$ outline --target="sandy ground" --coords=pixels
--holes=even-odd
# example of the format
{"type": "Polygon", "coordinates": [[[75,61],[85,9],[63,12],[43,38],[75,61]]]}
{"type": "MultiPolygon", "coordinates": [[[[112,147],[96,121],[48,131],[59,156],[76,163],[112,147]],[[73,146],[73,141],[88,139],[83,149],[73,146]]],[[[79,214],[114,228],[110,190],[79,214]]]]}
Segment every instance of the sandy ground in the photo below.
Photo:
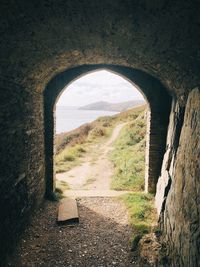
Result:
{"type": "Polygon", "coordinates": [[[106,143],[95,146],[95,145],[90,149],[95,151],[97,155],[93,160],[92,156],[88,156],[84,159],[82,164],[74,168],[67,172],[58,174],[56,175],[56,179],[59,181],[67,182],[71,190],[66,190],[64,193],[65,196],[110,196],[114,196],[114,195],[118,196],[125,193],[125,192],[110,190],[111,177],[113,173],[113,165],[108,158],[108,153],[113,149],[112,145],[118,136],[125,123],[117,125],[114,129],[110,139],[106,143]]]}

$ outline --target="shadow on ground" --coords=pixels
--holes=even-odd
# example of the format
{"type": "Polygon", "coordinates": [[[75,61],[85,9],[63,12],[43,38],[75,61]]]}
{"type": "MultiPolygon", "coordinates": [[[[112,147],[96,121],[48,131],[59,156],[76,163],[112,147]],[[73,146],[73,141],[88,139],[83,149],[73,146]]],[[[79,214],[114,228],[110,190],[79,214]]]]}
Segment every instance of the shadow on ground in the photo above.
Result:
{"type": "Polygon", "coordinates": [[[128,224],[128,217],[127,212],[121,201],[115,198],[108,198],[94,197],[92,198],[83,198],[78,201],[80,219],[80,223],[75,225],[58,226],[56,223],[57,210],[58,202],[46,202],[43,208],[39,210],[33,218],[32,222],[24,234],[19,246],[14,257],[10,261],[8,266],[17,267],[39,267],[37,266],[47,267],[64,266],[73,267],[77,266],[82,267],[91,267],[122,266],[124,267],[135,266],[131,259],[130,248],[131,227],[128,224]]]}

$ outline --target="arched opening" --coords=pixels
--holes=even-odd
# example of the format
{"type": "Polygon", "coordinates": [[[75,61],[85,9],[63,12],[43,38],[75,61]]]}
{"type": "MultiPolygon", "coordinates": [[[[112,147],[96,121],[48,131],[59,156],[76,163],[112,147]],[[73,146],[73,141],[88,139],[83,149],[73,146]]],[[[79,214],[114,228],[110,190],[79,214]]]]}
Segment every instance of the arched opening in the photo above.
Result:
{"type": "Polygon", "coordinates": [[[54,189],[54,182],[53,159],[54,151],[53,147],[54,139],[54,129],[55,125],[54,120],[54,107],[58,96],[62,93],[63,89],[73,81],[81,76],[96,70],[105,69],[115,73],[135,84],[142,93],[149,104],[149,108],[148,121],[149,121],[147,129],[148,133],[148,137],[146,153],[145,189],[146,192],[155,193],[157,180],[160,174],[162,161],[165,150],[167,129],[168,128],[169,116],[171,104],[171,98],[163,85],[153,77],[141,71],[126,67],[111,65],[84,65],[66,71],[55,76],[48,84],[44,92],[44,104],[45,126],[45,145],[46,167],[46,195],[50,197],[54,189]]]}
{"type": "Polygon", "coordinates": [[[143,96],[135,86],[118,74],[102,69],[89,73],[74,81],[69,85],[63,89],[56,102],[54,112],[54,119],[56,127],[54,134],[54,176],[56,187],[56,191],[69,197],[69,194],[78,196],[115,195],[123,194],[123,191],[144,191],[145,148],[146,124],[146,115],[147,103],[143,96]]]}

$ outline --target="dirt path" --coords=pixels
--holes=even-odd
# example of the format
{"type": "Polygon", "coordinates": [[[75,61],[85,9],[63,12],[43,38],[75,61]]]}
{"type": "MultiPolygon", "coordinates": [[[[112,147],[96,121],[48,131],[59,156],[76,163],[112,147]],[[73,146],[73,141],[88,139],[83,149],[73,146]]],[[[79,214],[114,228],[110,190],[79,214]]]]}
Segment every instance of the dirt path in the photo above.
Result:
{"type": "Polygon", "coordinates": [[[109,267],[113,266],[122,267],[132,267],[136,266],[132,259],[130,252],[130,243],[131,229],[128,223],[128,215],[126,209],[121,201],[116,198],[100,197],[87,198],[80,199],[78,204],[79,208],[80,224],[59,226],[56,223],[57,207],[58,203],[54,202],[46,202],[44,207],[35,215],[30,226],[26,231],[21,241],[15,257],[9,262],[8,266],[13,267],[102,267],[109,267]]]}
{"type": "Polygon", "coordinates": [[[116,126],[113,131],[112,135],[109,140],[105,144],[100,144],[97,148],[95,145],[90,149],[96,151],[97,155],[95,160],[91,157],[86,157],[83,161],[82,165],[76,167],[67,172],[55,175],[58,181],[67,182],[71,190],[66,190],[64,193],[65,196],[112,196],[116,195],[117,196],[125,192],[119,192],[110,189],[111,177],[113,173],[113,166],[111,162],[108,158],[108,153],[113,149],[112,145],[118,136],[125,123],[123,123],[116,126]]]}

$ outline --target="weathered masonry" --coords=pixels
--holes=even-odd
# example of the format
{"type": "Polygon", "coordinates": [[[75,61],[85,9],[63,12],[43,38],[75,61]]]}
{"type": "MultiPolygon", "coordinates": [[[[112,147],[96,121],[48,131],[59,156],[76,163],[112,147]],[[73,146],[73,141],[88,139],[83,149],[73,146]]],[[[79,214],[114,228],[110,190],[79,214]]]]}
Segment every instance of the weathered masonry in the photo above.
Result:
{"type": "Polygon", "coordinates": [[[1,152],[0,171],[0,245],[1,265],[5,266],[3,261],[17,242],[18,237],[33,210],[39,206],[45,196],[50,196],[53,189],[53,107],[57,97],[66,85],[82,75],[98,69],[107,69],[116,73],[136,84],[148,101],[150,109],[149,137],[147,158],[146,189],[156,193],[156,203],[160,225],[167,243],[172,267],[198,267],[200,259],[200,196],[200,169],[199,165],[200,147],[199,137],[200,123],[200,79],[199,75],[200,63],[200,4],[198,0],[184,1],[114,0],[91,1],[85,0],[36,0],[32,1],[2,0],[0,4],[0,30],[1,36],[0,49],[1,65],[0,88],[1,92],[0,103],[1,107],[0,120],[0,148],[1,152]]]}

